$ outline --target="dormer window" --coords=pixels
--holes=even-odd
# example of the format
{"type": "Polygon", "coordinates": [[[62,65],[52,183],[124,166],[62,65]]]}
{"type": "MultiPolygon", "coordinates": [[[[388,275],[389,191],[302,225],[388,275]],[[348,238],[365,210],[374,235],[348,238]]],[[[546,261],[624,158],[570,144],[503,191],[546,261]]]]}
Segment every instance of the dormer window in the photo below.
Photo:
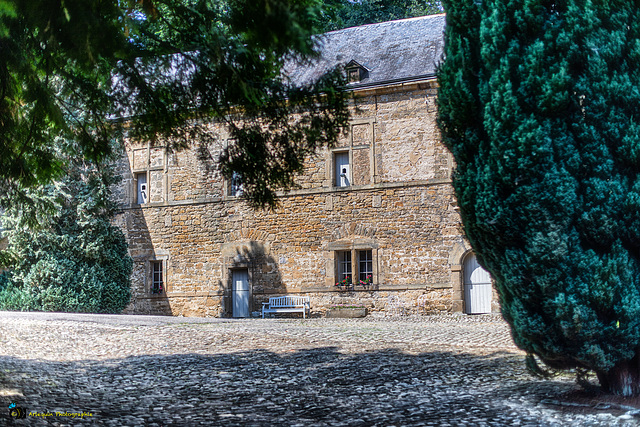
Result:
{"type": "Polygon", "coordinates": [[[351,84],[352,83],[358,83],[368,77],[368,69],[360,64],[354,60],[351,60],[346,66],[347,82],[351,84]]]}

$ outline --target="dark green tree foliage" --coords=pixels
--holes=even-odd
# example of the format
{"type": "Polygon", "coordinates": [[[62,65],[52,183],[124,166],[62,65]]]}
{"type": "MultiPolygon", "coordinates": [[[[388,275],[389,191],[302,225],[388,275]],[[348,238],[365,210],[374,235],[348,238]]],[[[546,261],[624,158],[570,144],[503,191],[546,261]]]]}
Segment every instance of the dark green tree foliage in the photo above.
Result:
{"type": "Polygon", "coordinates": [[[351,27],[394,20],[437,14],[443,12],[440,0],[412,0],[408,1],[392,0],[323,0],[324,7],[319,19],[319,24],[323,32],[331,31],[351,27]]]}
{"type": "Polygon", "coordinates": [[[128,253],[125,237],[120,229],[111,223],[115,207],[110,198],[109,185],[116,182],[107,169],[101,171],[85,161],[74,161],[67,176],[61,181],[27,193],[22,201],[14,200],[3,219],[9,241],[9,254],[14,261],[8,274],[0,277],[0,309],[11,310],[27,310],[118,313],[130,302],[130,278],[133,263],[128,253]],[[25,224],[25,218],[32,218],[37,216],[41,223],[36,227],[25,224]],[[56,207],[48,212],[37,207],[43,205],[56,207]],[[40,209],[37,213],[30,211],[40,209]]]}
{"type": "Polygon", "coordinates": [[[98,158],[108,150],[109,137],[106,111],[113,107],[107,94],[110,86],[110,66],[125,53],[126,44],[117,3],[93,0],[57,2],[44,0],[23,1],[0,0],[0,178],[5,187],[9,183],[29,186],[48,181],[62,173],[62,161],[55,148],[57,138],[62,136],[79,141],[93,158],[98,158]]]}
{"type": "Polygon", "coordinates": [[[303,88],[294,88],[281,71],[287,58],[308,59],[316,54],[312,37],[320,11],[319,0],[67,0],[63,2],[50,0],[0,0],[0,184],[30,186],[61,176],[65,168],[57,146],[60,139],[77,141],[88,159],[98,161],[109,154],[111,141],[123,131],[119,118],[126,118],[128,136],[164,144],[170,150],[183,148],[197,141],[206,149],[209,136],[205,120],[220,120],[226,123],[235,141],[221,160],[223,174],[230,177],[235,167],[244,181],[245,193],[257,205],[274,204],[275,189],[294,185],[291,171],[300,172],[303,157],[320,145],[330,145],[347,124],[346,97],[338,88],[342,82],[337,72],[303,88]]]}
{"type": "Polygon", "coordinates": [[[580,368],[595,371],[603,388],[616,394],[640,395],[640,140],[640,9],[635,1],[590,2],[586,1],[516,1],[478,2],[471,0],[444,0],[447,15],[446,60],[440,70],[440,123],[445,142],[457,161],[454,183],[466,232],[483,265],[492,273],[499,292],[503,315],[510,324],[516,344],[553,368],[580,368]]]}

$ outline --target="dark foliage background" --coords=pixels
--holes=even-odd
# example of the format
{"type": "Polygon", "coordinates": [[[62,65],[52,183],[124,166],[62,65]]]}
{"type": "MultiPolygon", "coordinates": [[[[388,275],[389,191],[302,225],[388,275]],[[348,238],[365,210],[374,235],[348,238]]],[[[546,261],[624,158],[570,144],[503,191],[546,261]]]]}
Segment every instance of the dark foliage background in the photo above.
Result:
{"type": "Polygon", "coordinates": [[[117,181],[108,168],[99,169],[85,160],[70,161],[71,167],[64,178],[50,185],[22,192],[20,198],[14,197],[3,218],[10,249],[4,253],[4,262],[11,268],[0,277],[0,309],[28,311],[32,310],[74,312],[119,313],[130,301],[130,278],[133,263],[128,253],[125,237],[120,229],[111,222],[116,207],[110,198],[109,186],[117,181]]]}
{"type": "Polygon", "coordinates": [[[323,0],[323,7],[318,22],[322,32],[326,32],[350,27],[395,20],[442,13],[443,9],[440,0],[411,0],[407,1],[391,0],[362,0],[358,1],[342,0],[323,0]]]}

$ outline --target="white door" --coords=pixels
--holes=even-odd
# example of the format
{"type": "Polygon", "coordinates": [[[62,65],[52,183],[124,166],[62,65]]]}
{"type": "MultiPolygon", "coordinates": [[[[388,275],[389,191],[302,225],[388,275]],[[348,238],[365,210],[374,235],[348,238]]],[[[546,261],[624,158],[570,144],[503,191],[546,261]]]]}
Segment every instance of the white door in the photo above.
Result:
{"type": "Polygon", "coordinates": [[[349,152],[343,153],[335,153],[335,178],[336,186],[341,187],[345,187],[350,185],[350,177],[349,156],[349,152]]]}
{"type": "Polygon", "coordinates": [[[233,312],[232,314],[234,318],[238,318],[249,317],[249,289],[248,270],[232,270],[232,296],[233,312]]]}
{"type": "Polygon", "coordinates": [[[492,287],[490,274],[478,263],[475,254],[470,254],[465,258],[463,267],[464,279],[465,303],[465,310],[467,314],[480,314],[491,313],[492,287]]]}

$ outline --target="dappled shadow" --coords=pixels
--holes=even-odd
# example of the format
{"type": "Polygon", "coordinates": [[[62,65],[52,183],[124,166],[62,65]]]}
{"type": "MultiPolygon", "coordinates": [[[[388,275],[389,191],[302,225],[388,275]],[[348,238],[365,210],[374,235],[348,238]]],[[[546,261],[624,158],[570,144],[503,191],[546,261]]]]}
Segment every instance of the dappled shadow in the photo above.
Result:
{"type": "MultiPolygon", "coordinates": [[[[222,354],[147,355],[102,361],[53,362],[1,357],[0,390],[11,390],[15,393],[0,393],[0,405],[6,408],[12,400],[29,412],[63,411],[93,413],[88,422],[96,424],[135,425],[156,423],[160,425],[282,425],[303,424],[359,426],[368,425],[464,424],[470,425],[545,424],[537,404],[542,400],[577,389],[570,380],[538,381],[524,373],[522,356],[505,352],[481,356],[448,352],[431,352],[413,355],[392,349],[349,354],[332,347],[321,347],[281,353],[259,350],[222,354]]],[[[87,421],[52,416],[43,422],[60,422],[79,426],[87,421]]],[[[42,425],[42,419],[28,417],[15,425],[42,425]]]]}
{"type": "Polygon", "coordinates": [[[232,279],[234,270],[247,270],[249,283],[248,312],[260,312],[263,302],[268,301],[269,296],[279,293],[288,293],[284,285],[280,269],[276,260],[269,252],[264,243],[253,240],[239,238],[224,244],[222,249],[224,270],[228,270],[226,281],[223,286],[224,298],[222,317],[233,317],[234,296],[232,279]]]}

